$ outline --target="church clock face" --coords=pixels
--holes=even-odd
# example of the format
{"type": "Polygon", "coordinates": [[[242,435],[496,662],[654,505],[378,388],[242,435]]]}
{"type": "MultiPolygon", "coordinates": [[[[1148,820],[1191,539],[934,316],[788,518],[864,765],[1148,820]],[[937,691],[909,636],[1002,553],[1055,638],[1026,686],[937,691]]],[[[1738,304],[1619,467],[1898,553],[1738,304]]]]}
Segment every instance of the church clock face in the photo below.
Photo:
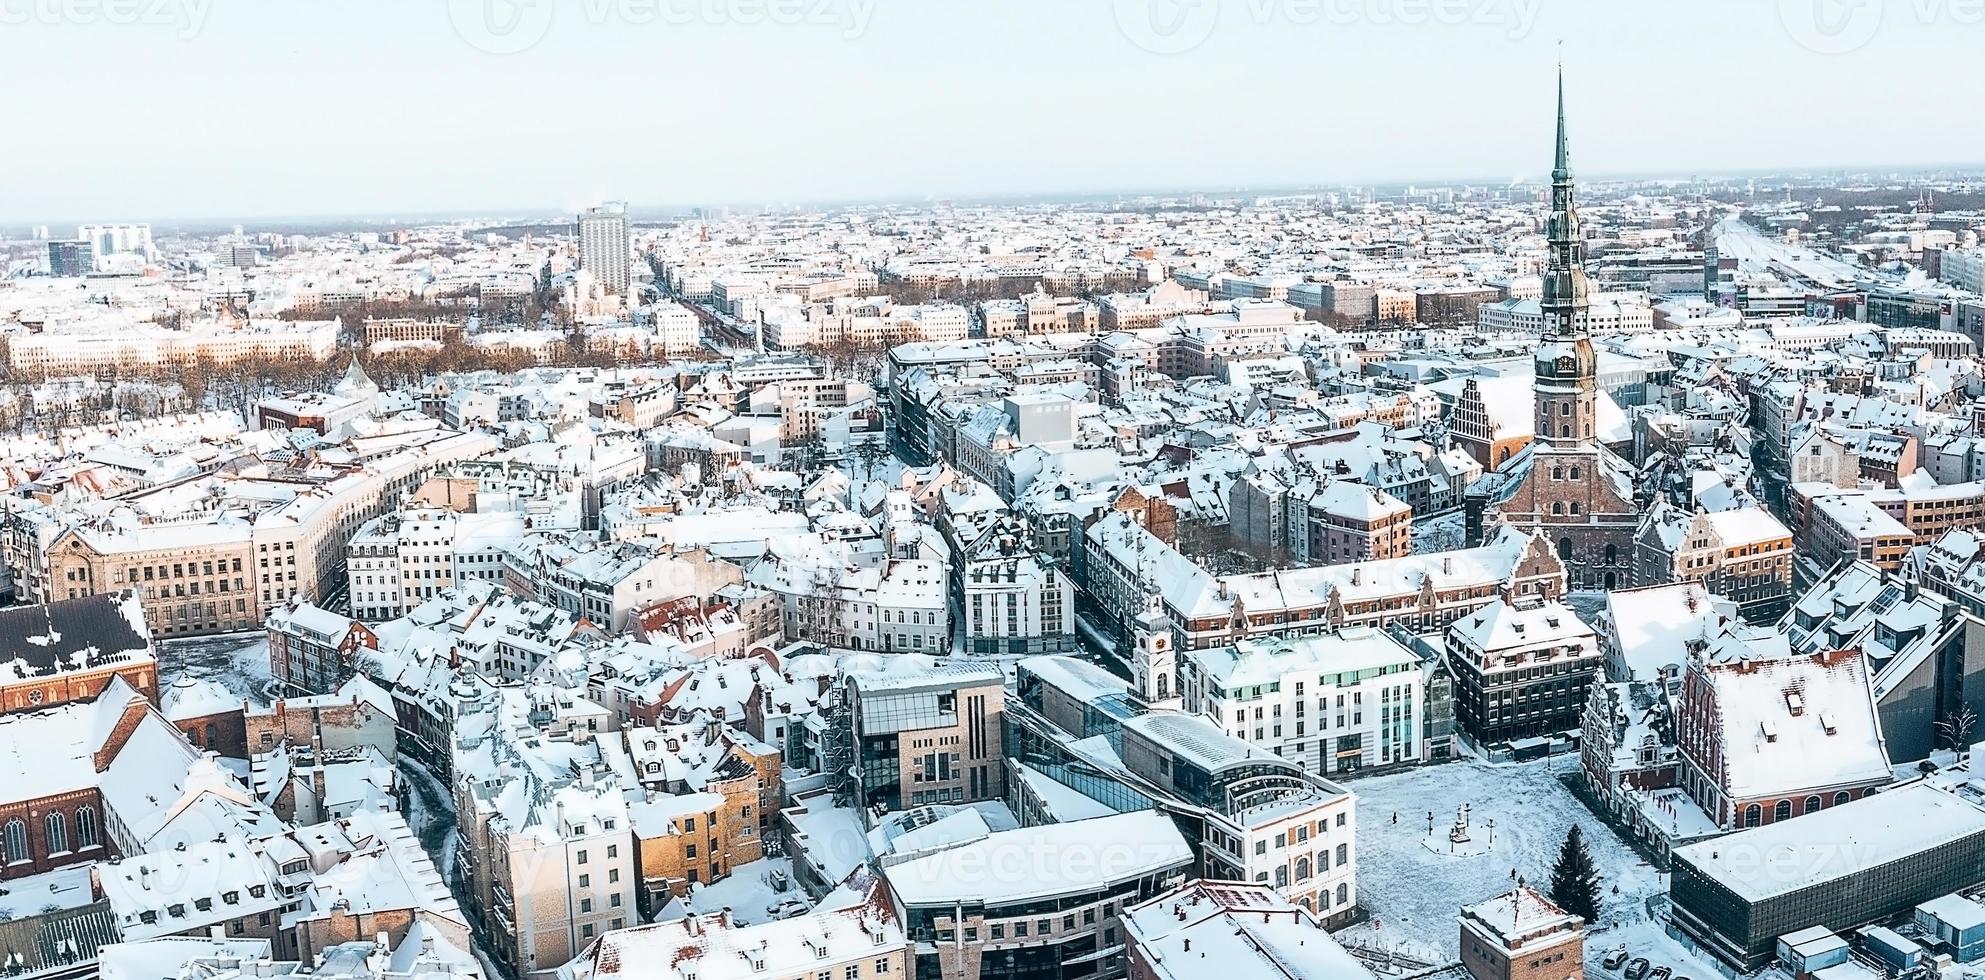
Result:
{"type": "Polygon", "coordinates": [[[1560,357],[1557,363],[1557,370],[1563,374],[1570,374],[1574,369],[1574,359],[1570,357],[1560,357]]]}

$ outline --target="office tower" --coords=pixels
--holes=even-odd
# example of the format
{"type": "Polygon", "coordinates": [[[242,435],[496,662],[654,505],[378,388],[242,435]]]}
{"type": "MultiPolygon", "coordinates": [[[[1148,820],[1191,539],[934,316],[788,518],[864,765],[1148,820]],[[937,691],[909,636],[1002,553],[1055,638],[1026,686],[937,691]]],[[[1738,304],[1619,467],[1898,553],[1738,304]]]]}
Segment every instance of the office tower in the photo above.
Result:
{"type": "Polygon", "coordinates": [[[59,277],[78,277],[94,271],[95,254],[92,244],[86,240],[56,240],[48,242],[48,250],[50,274],[59,277]]]}
{"type": "Polygon", "coordinates": [[[625,204],[611,203],[588,209],[578,216],[581,268],[591,272],[596,280],[611,294],[627,296],[630,280],[630,247],[625,204]]]}

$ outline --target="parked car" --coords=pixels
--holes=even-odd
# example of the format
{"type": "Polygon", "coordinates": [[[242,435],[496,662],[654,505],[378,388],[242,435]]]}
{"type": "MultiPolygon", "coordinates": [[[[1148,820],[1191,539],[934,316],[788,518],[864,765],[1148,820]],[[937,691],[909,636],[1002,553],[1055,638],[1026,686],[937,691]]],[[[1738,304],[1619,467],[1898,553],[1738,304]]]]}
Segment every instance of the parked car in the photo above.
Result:
{"type": "Polygon", "coordinates": [[[1626,961],[1629,955],[1625,949],[1616,949],[1609,953],[1602,961],[1604,968],[1609,971],[1617,971],[1626,961]]]}
{"type": "Polygon", "coordinates": [[[1643,980],[1648,974],[1651,964],[1645,957],[1636,957],[1628,964],[1625,974],[1628,980],[1643,980]]]}
{"type": "Polygon", "coordinates": [[[1672,974],[1672,970],[1670,967],[1663,965],[1654,968],[1647,980],[1668,980],[1672,974]]]}
{"type": "Polygon", "coordinates": [[[766,913],[777,919],[790,919],[808,914],[810,908],[807,903],[798,899],[787,899],[767,906],[766,913]]]}

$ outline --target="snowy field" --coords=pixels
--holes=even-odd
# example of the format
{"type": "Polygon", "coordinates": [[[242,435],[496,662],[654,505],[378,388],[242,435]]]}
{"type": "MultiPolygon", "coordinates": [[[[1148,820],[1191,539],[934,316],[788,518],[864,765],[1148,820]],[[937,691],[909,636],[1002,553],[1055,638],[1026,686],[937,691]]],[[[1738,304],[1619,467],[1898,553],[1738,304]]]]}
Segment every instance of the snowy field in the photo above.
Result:
{"type": "Polygon", "coordinates": [[[735,867],[731,875],[714,884],[693,886],[685,902],[690,911],[707,914],[729,907],[736,922],[747,925],[763,923],[773,918],[765,912],[769,905],[791,899],[806,901],[807,895],[791,879],[792,869],[789,859],[781,857],[764,859],[735,867]],[[769,880],[774,870],[784,873],[788,883],[786,891],[777,891],[769,880]]]}
{"type": "Polygon", "coordinates": [[[182,676],[215,681],[236,696],[260,705],[271,703],[272,676],[269,662],[267,634],[258,631],[185,639],[161,641],[157,647],[162,686],[167,686],[182,676]]]}
{"type": "Polygon", "coordinates": [[[1696,980],[1715,975],[1669,940],[1649,912],[1650,899],[1666,896],[1667,876],[1646,862],[1570,793],[1558,778],[1577,763],[1569,755],[1552,761],[1502,766],[1467,760],[1344,783],[1358,798],[1358,890],[1370,921],[1337,934],[1348,945],[1376,946],[1443,963],[1458,957],[1458,907],[1506,892],[1514,883],[1513,871],[1539,890],[1547,890],[1551,868],[1571,824],[1580,824],[1602,877],[1602,921],[1586,942],[1594,977],[1607,976],[1595,963],[1605,952],[1621,945],[1696,980]],[[1463,805],[1468,806],[1468,842],[1457,847],[1461,855],[1438,852],[1463,805]],[[1434,832],[1430,836],[1428,812],[1433,812],[1434,832]]]}

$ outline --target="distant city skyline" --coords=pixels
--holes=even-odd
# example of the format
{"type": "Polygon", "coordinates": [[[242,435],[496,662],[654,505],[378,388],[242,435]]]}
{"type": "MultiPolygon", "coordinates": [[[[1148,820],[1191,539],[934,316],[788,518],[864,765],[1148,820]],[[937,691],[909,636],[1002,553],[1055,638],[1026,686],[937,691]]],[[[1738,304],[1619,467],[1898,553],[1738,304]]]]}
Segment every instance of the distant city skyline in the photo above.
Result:
{"type": "Polygon", "coordinates": [[[1679,1],[1626,5],[1537,0],[1116,0],[955,5],[886,0],[467,0],[415,5],[359,0],[340,5],[161,0],[130,22],[32,0],[1,4],[7,80],[38,95],[0,105],[0,125],[23,145],[0,189],[0,226],[104,221],[188,222],[307,216],[553,215],[623,198],[636,209],[700,203],[762,204],[1126,195],[1360,184],[1542,182],[1551,119],[1537,110],[1563,46],[1582,176],[1946,169],[1985,160],[1985,131],[1958,123],[1985,110],[1978,87],[1937,83],[1939,64],[1957,70],[1985,38],[1985,15],[1956,0],[1870,5],[1867,0],[1679,1]]]}

